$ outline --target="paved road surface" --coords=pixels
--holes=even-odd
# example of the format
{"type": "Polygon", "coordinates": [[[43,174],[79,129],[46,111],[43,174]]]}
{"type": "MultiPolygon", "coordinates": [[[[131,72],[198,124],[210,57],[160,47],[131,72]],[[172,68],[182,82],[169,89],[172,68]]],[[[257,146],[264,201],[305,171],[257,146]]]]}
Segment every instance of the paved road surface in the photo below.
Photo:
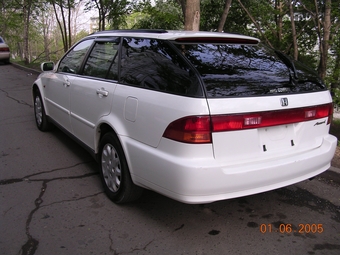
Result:
{"type": "Polygon", "coordinates": [[[57,129],[48,133],[42,133],[35,127],[30,89],[36,74],[17,69],[12,65],[0,65],[0,235],[0,254],[72,255],[83,254],[219,254],[340,254],[340,182],[338,173],[329,171],[311,181],[307,181],[274,191],[237,199],[222,201],[210,204],[192,205],[183,204],[149,191],[136,203],[123,206],[118,206],[110,202],[103,193],[97,170],[97,166],[89,154],[57,129]]]}

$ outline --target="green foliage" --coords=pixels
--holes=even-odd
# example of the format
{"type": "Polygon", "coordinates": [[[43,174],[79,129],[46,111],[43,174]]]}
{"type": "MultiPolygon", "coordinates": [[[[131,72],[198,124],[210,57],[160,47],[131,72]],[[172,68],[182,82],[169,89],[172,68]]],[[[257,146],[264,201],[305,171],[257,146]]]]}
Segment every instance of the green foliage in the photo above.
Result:
{"type": "Polygon", "coordinates": [[[183,29],[183,15],[180,6],[174,1],[159,0],[155,2],[155,6],[151,5],[150,1],[145,1],[136,6],[136,9],[140,11],[139,17],[134,25],[132,25],[132,28],[159,29],[168,29],[170,30],[183,29]]]}

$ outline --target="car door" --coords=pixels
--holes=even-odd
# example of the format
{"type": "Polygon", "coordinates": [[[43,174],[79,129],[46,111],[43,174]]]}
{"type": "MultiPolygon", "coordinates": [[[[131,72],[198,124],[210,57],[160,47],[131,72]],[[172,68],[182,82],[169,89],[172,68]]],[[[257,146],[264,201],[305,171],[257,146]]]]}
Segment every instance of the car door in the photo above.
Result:
{"type": "Polygon", "coordinates": [[[52,72],[47,76],[43,77],[44,91],[47,111],[49,116],[62,127],[68,131],[72,132],[71,128],[70,117],[70,100],[71,82],[72,78],[76,76],[79,71],[85,55],[92,44],[93,40],[86,40],[76,45],[69,51],[59,63],[58,68],[56,72],[52,72]]]}
{"type": "Polygon", "coordinates": [[[93,149],[95,143],[94,139],[95,127],[101,117],[110,113],[114,93],[116,86],[116,81],[118,77],[118,67],[117,63],[118,57],[119,38],[107,38],[103,40],[97,39],[86,61],[81,76],[72,77],[71,100],[71,110],[70,114],[71,118],[71,123],[73,134],[80,140],[88,146],[93,149]]]}

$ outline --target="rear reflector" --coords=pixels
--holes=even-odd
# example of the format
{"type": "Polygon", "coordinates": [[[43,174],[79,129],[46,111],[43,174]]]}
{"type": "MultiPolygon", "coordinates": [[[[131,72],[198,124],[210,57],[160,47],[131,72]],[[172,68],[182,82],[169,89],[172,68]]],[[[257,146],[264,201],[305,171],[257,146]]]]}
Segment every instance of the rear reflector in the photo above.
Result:
{"type": "Polygon", "coordinates": [[[210,116],[206,115],[200,116],[189,116],[176,120],[169,124],[164,132],[163,137],[173,140],[186,143],[194,143],[198,144],[205,143],[211,143],[212,139],[211,132],[221,132],[232,131],[256,128],[261,128],[273,126],[289,124],[303,122],[323,118],[328,118],[326,123],[329,124],[332,118],[333,108],[332,103],[310,107],[298,108],[283,110],[250,113],[223,115],[218,115],[210,116]]]}

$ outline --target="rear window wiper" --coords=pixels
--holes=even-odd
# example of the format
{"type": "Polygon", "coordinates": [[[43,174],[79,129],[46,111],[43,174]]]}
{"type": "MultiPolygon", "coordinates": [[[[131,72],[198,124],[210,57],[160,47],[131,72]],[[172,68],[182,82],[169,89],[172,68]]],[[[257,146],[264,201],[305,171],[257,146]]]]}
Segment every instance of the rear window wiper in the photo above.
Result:
{"type": "Polygon", "coordinates": [[[277,50],[274,50],[275,52],[278,56],[284,63],[293,73],[294,75],[294,79],[298,80],[298,77],[296,68],[293,62],[288,56],[281,52],[277,50]]]}

